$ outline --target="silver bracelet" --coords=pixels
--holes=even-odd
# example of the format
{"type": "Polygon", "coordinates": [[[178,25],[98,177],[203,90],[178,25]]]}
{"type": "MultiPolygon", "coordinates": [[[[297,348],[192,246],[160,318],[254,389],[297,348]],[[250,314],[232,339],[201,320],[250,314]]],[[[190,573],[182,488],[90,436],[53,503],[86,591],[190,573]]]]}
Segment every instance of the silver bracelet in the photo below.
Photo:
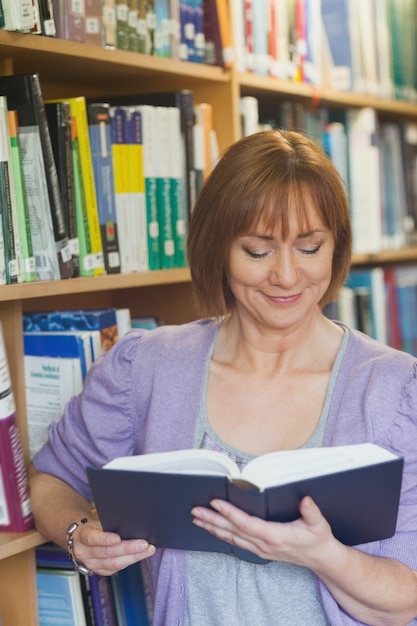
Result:
{"type": "Polygon", "coordinates": [[[67,553],[68,557],[73,563],[74,569],[84,575],[89,576],[93,575],[93,572],[86,566],[81,562],[76,559],[74,552],[74,548],[73,535],[76,529],[81,525],[87,523],[87,518],[83,518],[79,523],[73,522],[68,528],[66,532],[67,553]]]}

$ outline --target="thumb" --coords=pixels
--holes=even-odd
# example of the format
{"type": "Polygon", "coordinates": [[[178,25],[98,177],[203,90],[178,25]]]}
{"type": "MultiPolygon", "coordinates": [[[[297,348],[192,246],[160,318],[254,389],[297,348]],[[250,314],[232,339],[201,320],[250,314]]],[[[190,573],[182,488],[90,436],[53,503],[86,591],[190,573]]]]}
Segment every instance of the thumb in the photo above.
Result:
{"type": "Polygon", "coordinates": [[[307,525],[312,526],[318,524],[321,520],[323,516],[319,508],[310,496],[305,496],[302,500],[300,504],[300,513],[304,520],[307,525]]]}

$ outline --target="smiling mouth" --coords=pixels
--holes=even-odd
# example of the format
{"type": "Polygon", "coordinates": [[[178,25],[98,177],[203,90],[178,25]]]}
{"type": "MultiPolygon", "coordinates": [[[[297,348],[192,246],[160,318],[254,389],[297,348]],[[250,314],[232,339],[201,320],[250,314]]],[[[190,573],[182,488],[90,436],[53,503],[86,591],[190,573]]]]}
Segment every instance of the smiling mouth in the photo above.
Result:
{"type": "Polygon", "coordinates": [[[291,304],[297,301],[298,301],[302,294],[298,293],[297,294],[286,296],[274,296],[268,295],[266,296],[270,301],[281,304],[291,304]]]}

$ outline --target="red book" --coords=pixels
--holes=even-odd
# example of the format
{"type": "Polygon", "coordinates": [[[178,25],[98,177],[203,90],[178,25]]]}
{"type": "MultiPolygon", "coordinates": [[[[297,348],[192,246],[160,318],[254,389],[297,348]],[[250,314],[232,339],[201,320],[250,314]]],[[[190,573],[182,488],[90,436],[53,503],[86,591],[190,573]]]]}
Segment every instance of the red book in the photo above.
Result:
{"type": "Polygon", "coordinates": [[[23,532],[33,527],[33,520],[30,503],[28,477],[16,418],[14,397],[12,388],[9,368],[1,323],[0,324],[0,531],[13,532],[23,532]]]}

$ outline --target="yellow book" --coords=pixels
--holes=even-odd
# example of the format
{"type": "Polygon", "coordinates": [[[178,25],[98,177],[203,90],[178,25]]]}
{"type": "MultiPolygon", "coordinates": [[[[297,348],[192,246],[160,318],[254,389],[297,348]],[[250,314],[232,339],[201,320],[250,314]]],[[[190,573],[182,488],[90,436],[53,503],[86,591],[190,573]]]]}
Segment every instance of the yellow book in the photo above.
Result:
{"type": "Polygon", "coordinates": [[[96,192],[90,142],[89,133],[86,101],[84,96],[79,96],[55,100],[56,101],[64,100],[70,103],[71,113],[76,119],[78,134],[81,166],[81,170],[83,181],[89,230],[94,271],[94,275],[101,275],[104,271],[104,259],[96,192]]]}

